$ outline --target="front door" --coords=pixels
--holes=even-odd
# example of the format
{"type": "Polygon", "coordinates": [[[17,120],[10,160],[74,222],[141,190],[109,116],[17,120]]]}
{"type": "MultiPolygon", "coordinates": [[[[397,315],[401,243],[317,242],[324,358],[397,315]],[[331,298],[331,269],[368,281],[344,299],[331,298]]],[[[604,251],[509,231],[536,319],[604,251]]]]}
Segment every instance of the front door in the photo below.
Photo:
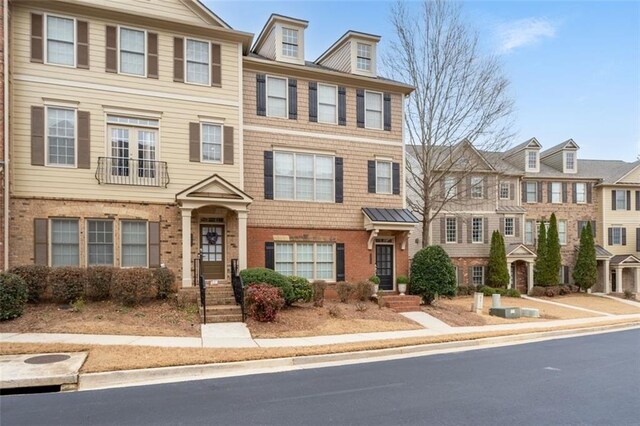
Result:
{"type": "Polygon", "coordinates": [[[201,272],[205,279],[225,279],[224,226],[217,224],[215,225],[200,225],[200,236],[202,260],[202,270],[201,272]]]}
{"type": "Polygon", "coordinates": [[[393,245],[387,244],[376,244],[376,274],[380,279],[380,283],[379,290],[393,290],[393,261],[394,257],[393,252],[393,245]]]}

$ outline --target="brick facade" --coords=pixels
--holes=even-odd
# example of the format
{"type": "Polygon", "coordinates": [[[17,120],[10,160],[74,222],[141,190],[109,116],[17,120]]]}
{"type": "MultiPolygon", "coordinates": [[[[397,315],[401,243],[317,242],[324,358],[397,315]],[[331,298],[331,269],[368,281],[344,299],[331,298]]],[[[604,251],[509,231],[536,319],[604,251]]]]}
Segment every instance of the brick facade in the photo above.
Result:
{"type": "Polygon", "coordinates": [[[5,110],[4,87],[4,74],[5,70],[4,57],[4,1],[0,5],[0,106],[0,162],[2,162],[2,170],[0,173],[0,271],[4,270],[6,265],[4,265],[5,253],[4,239],[5,237],[4,215],[5,191],[5,177],[6,171],[5,167],[4,136],[4,114],[5,110]]]}

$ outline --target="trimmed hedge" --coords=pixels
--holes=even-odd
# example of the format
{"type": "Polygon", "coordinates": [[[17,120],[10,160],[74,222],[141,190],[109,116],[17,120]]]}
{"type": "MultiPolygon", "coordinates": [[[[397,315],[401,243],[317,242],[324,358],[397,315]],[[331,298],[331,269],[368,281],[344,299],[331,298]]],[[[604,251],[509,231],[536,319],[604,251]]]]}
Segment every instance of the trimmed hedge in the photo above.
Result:
{"type": "Polygon", "coordinates": [[[373,296],[374,292],[373,283],[369,281],[360,281],[355,285],[355,289],[354,291],[356,299],[362,302],[367,301],[373,296]]]}
{"type": "Polygon", "coordinates": [[[474,286],[460,285],[456,288],[456,294],[459,296],[466,296],[473,295],[476,291],[476,287],[474,286]]]}
{"type": "Polygon", "coordinates": [[[176,285],[175,286],[176,277],[174,272],[164,267],[153,269],[153,277],[155,282],[156,288],[156,297],[159,299],[167,299],[171,294],[177,293],[178,289],[176,285]]]}
{"type": "Polygon", "coordinates": [[[48,279],[52,292],[54,302],[71,304],[84,297],[87,284],[87,272],[86,268],[67,266],[51,268],[48,279]]]}
{"type": "Polygon", "coordinates": [[[109,298],[111,284],[115,268],[108,266],[93,266],[87,268],[87,280],[86,295],[87,299],[96,301],[105,300],[109,298]]]}
{"type": "Polygon", "coordinates": [[[156,292],[156,288],[152,270],[145,268],[130,268],[115,270],[111,284],[110,295],[112,299],[126,306],[134,306],[153,298],[156,292]]]}
{"type": "Polygon", "coordinates": [[[289,305],[296,301],[296,297],[290,280],[285,276],[273,270],[265,268],[249,268],[239,272],[245,286],[253,284],[267,284],[280,289],[286,304],[289,305]]]}
{"type": "Polygon", "coordinates": [[[21,316],[28,299],[28,287],[25,281],[19,276],[15,274],[2,272],[4,273],[0,273],[0,321],[12,319],[21,316]]]}
{"type": "Polygon", "coordinates": [[[47,283],[50,267],[43,265],[23,265],[11,268],[8,272],[20,276],[26,283],[28,291],[28,302],[37,303],[43,296],[47,289],[48,281],[47,283]]]}
{"type": "Polygon", "coordinates": [[[248,285],[246,289],[245,294],[245,300],[248,310],[249,317],[261,322],[271,322],[276,319],[278,311],[285,305],[285,301],[281,294],[281,289],[262,283],[248,285]]]}
{"type": "Polygon", "coordinates": [[[313,296],[313,289],[311,283],[307,279],[303,277],[293,276],[289,276],[288,278],[292,286],[293,292],[293,303],[300,302],[305,303],[310,302],[313,296]]]}

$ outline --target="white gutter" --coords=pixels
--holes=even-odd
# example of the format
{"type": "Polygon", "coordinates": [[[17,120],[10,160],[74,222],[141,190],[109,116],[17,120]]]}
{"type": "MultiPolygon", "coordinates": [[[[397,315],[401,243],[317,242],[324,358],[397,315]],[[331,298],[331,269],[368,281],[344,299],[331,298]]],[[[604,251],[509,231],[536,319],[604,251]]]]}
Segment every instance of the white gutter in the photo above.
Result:
{"type": "Polygon", "coordinates": [[[8,269],[9,257],[9,208],[10,184],[9,177],[10,173],[9,134],[9,75],[10,71],[9,56],[9,7],[8,0],[3,0],[3,51],[4,77],[3,75],[4,93],[3,111],[4,127],[3,131],[4,141],[4,163],[3,167],[4,191],[4,199],[3,214],[4,222],[2,225],[4,229],[3,253],[4,255],[3,270],[8,269]]]}

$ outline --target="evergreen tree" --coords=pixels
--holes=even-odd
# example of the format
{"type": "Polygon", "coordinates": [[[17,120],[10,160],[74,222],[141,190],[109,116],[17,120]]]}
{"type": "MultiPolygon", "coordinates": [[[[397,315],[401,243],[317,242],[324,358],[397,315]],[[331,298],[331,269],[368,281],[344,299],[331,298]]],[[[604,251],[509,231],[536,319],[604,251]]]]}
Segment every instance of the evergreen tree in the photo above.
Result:
{"type": "Polygon", "coordinates": [[[585,291],[593,286],[597,281],[598,276],[596,254],[595,245],[590,222],[588,221],[586,225],[582,230],[580,236],[580,243],[573,273],[572,274],[575,284],[585,291]]]}
{"type": "Polygon", "coordinates": [[[488,285],[495,288],[506,288],[509,282],[509,274],[507,266],[506,251],[503,237],[499,231],[495,230],[492,234],[488,268],[488,285]]]}
{"type": "Polygon", "coordinates": [[[547,247],[546,228],[543,222],[541,222],[540,225],[537,243],[537,256],[535,262],[535,274],[534,276],[536,285],[545,285],[546,255],[547,247]]]}
{"type": "Polygon", "coordinates": [[[560,246],[557,223],[555,213],[552,213],[550,219],[550,223],[547,235],[546,266],[547,270],[546,274],[548,274],[546,277],[547,285],[552,286],[558,285],[559,283],[560,268],[562,267],[562,260],[560,250],[560,246]]]}

